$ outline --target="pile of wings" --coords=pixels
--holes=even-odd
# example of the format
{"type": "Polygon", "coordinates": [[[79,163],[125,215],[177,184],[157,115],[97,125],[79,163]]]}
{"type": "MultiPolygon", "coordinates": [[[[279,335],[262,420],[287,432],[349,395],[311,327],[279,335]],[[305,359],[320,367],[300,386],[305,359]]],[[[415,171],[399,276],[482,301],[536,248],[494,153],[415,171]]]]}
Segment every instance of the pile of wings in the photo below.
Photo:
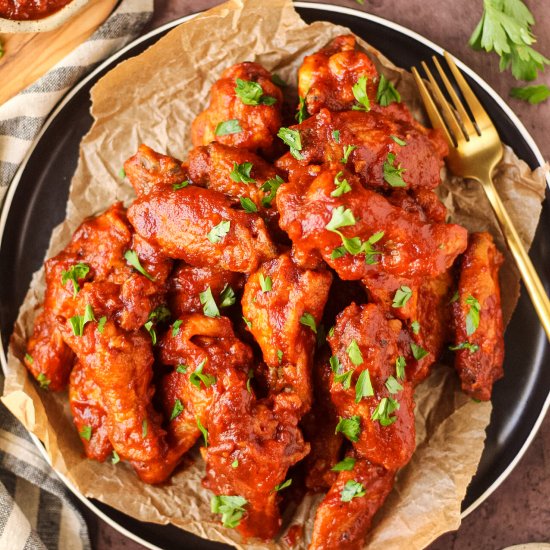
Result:
{"type": "Polygon", "coordinates": [[[489,400],[493,382],[502,375],[503,345],[498,272],[502,258],[488,233],[469,234],[463,227],[445,222],[446,210],[435,194],[447,146],[438,134],[415,121],[396,90],[346,34],[304,60],[298,74],[300,102],[297,108],[284,99],[283,82],[256,63],[241,63],[226,69],[211,89],[210,104],[192,125],[193,148],[184,162],[156,152],[144,145],[125,163],[123,175],[138,195],[127,211],[120,203],[81,224],[64,250],[45,263],[47,287],[44,304],[29,342],[24,362],[41,386],[55,392],[68,386],[71,410],[87,456],[94,460],[128,461],[145,483],[163,483],[199,439],[206,466],[204,486],[213,492],[212,509],[227,528],[237,528],[244,537],[274,538],[282,527],[281,508],[307,492],[328,491],[317,511],[311,548],[361,548],[373,518],[393,486],[396,472],[410,460],[415,447],[413,388],[429,375],[432,364],[451,346],[464,391],[476,399],[489,400]]]}

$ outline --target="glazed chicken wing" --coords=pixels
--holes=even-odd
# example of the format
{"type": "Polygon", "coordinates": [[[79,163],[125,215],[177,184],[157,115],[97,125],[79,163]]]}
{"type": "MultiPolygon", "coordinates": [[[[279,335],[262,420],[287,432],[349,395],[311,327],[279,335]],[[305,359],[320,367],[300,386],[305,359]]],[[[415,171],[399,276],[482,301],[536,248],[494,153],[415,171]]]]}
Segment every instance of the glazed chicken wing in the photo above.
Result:
{"type": "Polygon", "coordinates": [[[309,114],[317,114],[322,107],[333,111],[350,110],[357,103],[352,88],[362,76],[366,78],[367,93],[371,101],[375,102],[378,79],[378,73],[373,63],[366,54],[356,50],[356,39],[352,34],[339,36],[332,40],[329,45],[313,55],[306,56],[298,72],[298,93],[305,101],[309,114]]]}
{"type": "Polygon", "coordinates": [[[502,366],[504,357],[503,324],[498,276],[499,269],[503,261],[503,257],[496,247],[490,234],[486,233],[475,233],[470,236],[468,248],[462,259],[457,300],[453,305],[453,314],[455,325],[455,341],[456,357],[455,366],[461,379],[463,391],[477,399],[489,401],[494,382],[503,376],[502,366]]]}
{"type": "Polygon", "coordinates": [[[227,270],[248,273],[254,271],[261,262],[275,256],[275,246],[272,242],[262,219],[256,214],[233,209],[230,200],[223,194],[213,190],[190,186],[176,191],[162,190],[138,198],[128,210],[128,217],[138,234],[161,249],[162,253],[170,258],[179,259],[197,267],[216,267],[227,270]]]}
{"type": "Polygon", "coordinates": [[[207,145],[214,141],[252,151],[271,151],[274,139],[282,123],[281,114],[283,96],[279,87],[273,84],[270,73],[259,64],[250,62],[245,62],[231,66],[223,72],[220,79],[212,86],[209,105],[193,122],[191,131],[193,146],[207,145]]]}
{"type": "Polygon", "coordinates": [[[312,393],[311,386],[311,368],[315,344],[316,327],[320,321],[327,298],[332,278],[328,271],[315,271],[300,268],[294,263],[289,254],[285,254],[262,265],[259,270],[251,275],[246,283],[242,300],[243,315],[247,319],[248,328],[262,349],[263,358],[269,370],[269,391],[277,393],[283,391],[295,394],[298,398],[297,406],[304,412],[311,406],[312,393]]]}

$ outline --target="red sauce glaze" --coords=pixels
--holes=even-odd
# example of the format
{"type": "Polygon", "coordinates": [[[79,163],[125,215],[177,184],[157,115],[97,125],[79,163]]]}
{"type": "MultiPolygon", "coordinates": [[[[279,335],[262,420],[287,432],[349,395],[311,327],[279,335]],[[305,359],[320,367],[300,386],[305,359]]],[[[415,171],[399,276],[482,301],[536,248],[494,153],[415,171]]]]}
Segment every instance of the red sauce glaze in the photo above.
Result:
{"type": "Polygon", "coordinates": [[[25,21],[26,20],[35,20],[42,19],[57,12],[73,0],[0,0],[0,16],[8,19],[25,21]]]}

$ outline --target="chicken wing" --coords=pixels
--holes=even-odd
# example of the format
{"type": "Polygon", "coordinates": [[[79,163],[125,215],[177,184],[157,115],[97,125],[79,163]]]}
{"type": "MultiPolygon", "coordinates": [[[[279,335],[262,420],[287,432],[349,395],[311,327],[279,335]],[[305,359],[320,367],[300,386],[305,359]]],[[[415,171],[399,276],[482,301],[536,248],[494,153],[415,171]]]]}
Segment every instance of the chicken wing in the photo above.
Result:
{"type": "Polygon", "coordinates": [[[231,66],[223,72],[220,79],[214,83],[211,89],[209,106],[192,123],[192,141],[194,146],[207,145],[214,141],[252,151],[271,152],[274,139],[282,124],[281,113],[283,96],[279,87],[272,82],[270,73],[258,63],[245,62],[231,66]]]}
{"type": "Polygon", "coordinates": [[[271,241],[263,220],[257,214],[234,210],[229,199],[223,194],[213,190],[190,186],[177,191],[162,190],[137,198],[128,210],[128,217],[138,234],[151,243],[160,247],[163,254],[171,258],[184,260],[189,264],[198,267],[216,267],[227,270],[248,273],[254,271],[261,262],[276,255],[275,245],[271,241]]]}
{"type": "Polygon", "coordinates": [[[298,267],[287,253],[262,265],[259,270],[251,275],[245,285],[242,301],[243,314],[247,321],[248,329],[253,335],[260,346],[264,360],[269,370],[269,391],[276,393],[286,391],[298,396],[297,406],[303,413],[310,408],[312,396],[311,381],[311,369],[316,338],[317,326],[321,319],[332,279],[331,274],[327,271],[313,271],[298,267]]]}
{"type": "Polygon", "coordinates": [[[503,257],[496,247],[490,234],[486,233],[475,233],[470,236],[468,248],[462,259],[457,300],[453,305],[453,314],[455,326],[455,345],[456,355],[455,366],[461,379],[463,391],[477,399],[489,401],[494,382],[503,376],[502,367],[504,356],[503,324],[498,276],[499,269],[503,261],[503,257]]]}

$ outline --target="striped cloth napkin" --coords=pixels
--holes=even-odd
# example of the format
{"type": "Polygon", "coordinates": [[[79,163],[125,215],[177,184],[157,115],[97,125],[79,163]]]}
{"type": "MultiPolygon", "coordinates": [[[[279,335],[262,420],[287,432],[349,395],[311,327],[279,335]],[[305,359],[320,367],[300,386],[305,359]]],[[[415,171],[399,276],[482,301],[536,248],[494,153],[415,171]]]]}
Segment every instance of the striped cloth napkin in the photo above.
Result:
{"type": "MultiPolygon", "coordinates": [[[[0,549],[13,550],[87,550],[91,549],[87,526],[76,504],[76,500],[44,459],[20,423],[0,403],[0,549]]],[[[0,106],[0,205],[16,172],[48,115],[56,104],[73,85],[100,62],[137,36],[153,13],[153,0],[122,0],[117,8],[95,33],[36,82],[0,106]]],[[[3,379],[0,373],[0,391],[3,386],[3,379]]]]}

